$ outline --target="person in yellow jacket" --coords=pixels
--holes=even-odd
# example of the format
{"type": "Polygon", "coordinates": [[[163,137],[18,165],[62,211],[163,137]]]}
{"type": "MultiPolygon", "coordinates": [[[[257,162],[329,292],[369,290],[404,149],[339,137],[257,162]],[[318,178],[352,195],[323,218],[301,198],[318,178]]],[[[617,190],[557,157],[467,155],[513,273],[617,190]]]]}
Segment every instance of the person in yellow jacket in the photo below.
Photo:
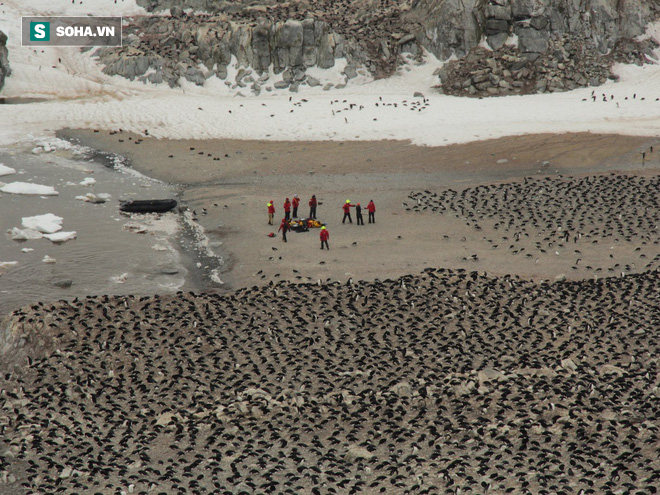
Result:
{"type": "Polygon", "coordinates": [[[269,225],[273,225],[273,217],[275,212],[275,208],[272,200],[267,204],[268,212],[268,223],[269,225]]]}

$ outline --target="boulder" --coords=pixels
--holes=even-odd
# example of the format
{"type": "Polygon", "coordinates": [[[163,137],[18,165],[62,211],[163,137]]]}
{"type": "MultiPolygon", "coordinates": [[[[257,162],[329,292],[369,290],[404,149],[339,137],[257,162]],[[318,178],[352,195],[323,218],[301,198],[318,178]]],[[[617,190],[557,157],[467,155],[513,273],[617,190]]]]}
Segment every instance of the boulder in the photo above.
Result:
{"type": "Polygon", "coordinates": [[[203,85],[206,79],[205,75],[201,70],[194,67],[188,67],[183,75],[185,79],[199,86],[203,85]]]}
{"type": "Polygon", "coordinates": [[[508,21],[504,20],[497,19],[491,18],[486,21],[485,26],[485,34],[490,35],[500,33],[504,33],[508,31],[509,25],[508,21]]]}
{"type": "Polygon", "coordinates": [[[516,34],[518,35],[520,48],[522,52],[542,53],[548,49],[549,44],[548,43],[549,33],[531,28],[520,27],[516,29],[516,34]]]}
{"type": "Polygon", "coordinates": [[[317,53],[316,32],[314,19],[309,18],[302,21],[303,35],[302,58],[303,66],[310,67],[317,65],[317,53]]]}
{"type": "Polygon", "coordinates": [[[330,68],[334,66],[335,54],[335,48],[336,44],[334,35],[330,30],[327,24],[319,22],[315,22],[315,37],[317,49],[317,65],[321,68],[330,68]]]}
{"type": "Polygon", "coordinates": [[[343,73],[348,79],[352,79],[356,77],[357,77],[357,68],[353,65],[348,64],[344,69],[343,73]]]}
{"type": "MultiPolygon", "coordinates": [[[[513,18],[521,20],[530,18],[534,15],[550,6],[551,2],[550,0],[511,0],[511,11],[513,18]]],[[[556,2],[560,4],[564,2],[556,2]]]]}
{"type": "Polygon", "coordinates": [[[478,4],[485,3],[478,0],[421,0],[415,2],[408,16],[422,27],[417,38],[423,46],[441,60],[445,60],[452,55],[462,57],[479,43],[481,35],[478,19],[473,13],[478,4]]]}
{"type": "Polygon", "coordinates": [[[278,25],[275,29],[275,33],[273,43],[273,64],[275,69],[298,66],[302,65],[303,61],[302,51],[304,34],[302,22],[289,19],[285,23],[278,25]]]}
{"type": "Polygon", "coordinates": [[[506,21],[511,21],[511,14],[510,9],[502,5],[486,5],[484,12],[485,17],[489,19],[494,19],[506,21]]]}
{"type": "Polygon", "coordinates": [[[268,70],[271,64],[271,24],[268,20],[261,18],[252,32],[251,42],[253,66],[255,70],[262,71],[268,70]]]}
{"type": "Polygon", "coordinates": [[[498,50],[504,46],[508,38],[508,32],[499,32],[501,33],[494,34],[487,37],[487,41],[490,47],[494,50],[498,50]]]}

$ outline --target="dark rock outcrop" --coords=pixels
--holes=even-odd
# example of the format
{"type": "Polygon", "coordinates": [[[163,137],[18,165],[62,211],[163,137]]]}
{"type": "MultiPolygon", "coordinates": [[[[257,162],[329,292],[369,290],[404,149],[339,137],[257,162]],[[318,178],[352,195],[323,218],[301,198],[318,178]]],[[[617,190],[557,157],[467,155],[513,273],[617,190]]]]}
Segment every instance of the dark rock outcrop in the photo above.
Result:
{"type": "Polygon", "coordinates": [[[4,32],[0,31],[0,90],[3,88],[5,79],[7,77],[11,74],[11,70],[9,65],[8,56],[8,51],[6,47],[7,37],[4,32]]]}
{"type": "Polygon", "coordinates": [[[493,51],[458,43],[444,30],[438,28],[447,20],[433,15],[438,9],[459,11],[463,1],[422,0],[413,7],[411,15],[417,15],[424,29],[418,37],[427,48],[441,58],[454,54],[462,58],[445,66],[440,72],[442,90],[449,94],[479,96],[534,92],[563,91],[585,86],[596,86],[612,78],[611,68],[614,62],[646,63],[656,58],[652,50],[658,46],[655,40],[638,41],[633,38],[643,33],[647,24],[660,16],[660,6],[650,1],[587,0],[583,2],[539,0],[502,0],[476,1],[470,13],[476,21],[474,25],[465,19],[462,40],[485,40],[493,51]]]}
{"type": "MultiPolygon", "coordinates": [[[[208,16],[188,17],[183,14],[183,18],[168,17],[138,18],[125,30],[124,46],[120,49],[114,48],[100,48],[96,53],[106,66],[104,72],[113,75],[118,74],[130,79],[138,79],[156,83],[165,81],[171,86],[176,86],[181,77],[201,86],[208,77],[216,76],[222,79],[227,78],[227,67],[235,56],[238,66],[245,68],[250,68],[260,75],[268,72],[271,66],[276,75],[288,70],[303,73],[298,82],[303,82],[305,68],[313,66],[328,68],[334,66],[336,58],[347,55],[359,64],[363,61],[358,47],[349,47],[342,36],[332,31],[325,22],[307,19],[301,21],[290,19],[280,23],[262,17],[250,24],[230,21],[226,16],[208,16]]],[[[249,75],[244,69],[235,82],[239,86],[243,85],[242,78],[249,75]]]]}
{"type": "Polygon", "coordinates": [[[599,55],[594,49],[592,39],[580,39],[566,35],[548,38],[546,51],[530,59],[529,54],[509,45],[492,51],[479,47],[472,50],[466,57],[446,64],[437,72],[443,93],[459,96],[485,96],[553,92],[565,91],[587,86],[597,86],[611,79],[617,79],[610,69],[615,62],[634,63],[640,65],[654,58],[653,49],[659,46],[653,39],[642,41],[620,40],[611,52],[606,55],[599,55]]]}
{"type": "Polygon", "coordinates": [[[416,0],[413,4],[408,16],[420,25],[417,38],[427,49],[441,59],[445,59],[452,55],[463,56],[478,44],[484,35],[492,48],[500,49],[509,36],[517,36],[521,52],[533,54],[545,53],[549,47],[549,40],[569,34],[584,39],[591,39],[599,54],[605,54],[614,48],[619,40],[633,38],[643,33],[647,24],[660,15],[660,6],[654,0],[584,0],[579,2],[570,0],[416,0]]]}

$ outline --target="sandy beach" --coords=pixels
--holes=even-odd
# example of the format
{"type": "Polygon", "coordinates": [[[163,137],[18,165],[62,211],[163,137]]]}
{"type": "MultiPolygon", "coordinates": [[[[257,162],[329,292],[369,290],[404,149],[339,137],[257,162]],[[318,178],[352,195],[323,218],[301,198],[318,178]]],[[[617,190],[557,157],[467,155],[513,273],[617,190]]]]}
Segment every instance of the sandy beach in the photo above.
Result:
{"type": "MultiPolygon", "coordinates": [[[[648,152],[658,141],[651,138],[582,134],[522,136],[443,147],[421,147],[398,141],[366,142],[284,142],[223,140],[193,141],[161,140],[127,133],[66,130],[58,135],[91,147],[127,156],[136,170],[158,179],[183,186],[182,199],[212,240],[218,243],[226,263],[221,277],[227,288],[247,287],[272,281],[369,280],[398,277],[432,266],[469,269],[500,275],[514,273],[533,280],[552,279],[563,274],[570,279],[590,278],[625,261],[638,261],[640,253],[653,259],[657,245],[642,245],[642,238],[625,243],[593,244],[547,250],[530,258],[512,255],[509,249],[495,249],[485,239],[502,238],[486,222],[478,232],[466,225],[464,216],[409,211],[411,192],[461,190],[481,185],[519,182],[526,177],[580,177],[598,174],[621,173],[654,179],[660,169],[660,152],[648,152]],[[279,228],[267,226],[266,203],[275,200],[276,220],[282,219],[284,198],[297,194],[301,197],[300,215],[308,215],[307,202],[313,193],[321,203],[317,213],[330,232],[330,251],[321,252],[318,231],[289,234],[289,243],[266,236],[279,228]],[[342,222],[342,206],[347,199],[365,206],[372,198],[377,206],[376,224],[359,226],[342,222]],[[578,257],[589,257],[593,272],[585,268],[588,263],[571,268],[578,257]],[[577,248],[584,256],[573,257],[577,248]],[[647,152],[643,165],[641,151],[647,152]]],[[[647,265],[638,262],[629,272],[640,272],[647,265]]]]}

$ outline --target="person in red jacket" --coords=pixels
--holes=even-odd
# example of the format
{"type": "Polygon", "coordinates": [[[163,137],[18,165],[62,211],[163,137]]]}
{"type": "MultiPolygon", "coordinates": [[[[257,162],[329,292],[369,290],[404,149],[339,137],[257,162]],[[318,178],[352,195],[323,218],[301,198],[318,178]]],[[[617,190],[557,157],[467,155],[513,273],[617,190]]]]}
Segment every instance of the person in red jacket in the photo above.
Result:
{"type": "Polygon", "coordinates": [[[316,219],[317,200],[315,195],[313,195],[309,202],[310,211],[309,218],[316,219]]]}
{"type": "Polygon", "coordinates": [[[297,194],[293,196],[292,203],[292,210],[293,208],[292,217],[294,218],[298,218],[298,209],[300,202],[300,200],[297,194]]]}
{"type": "Polygon", "coordinates": [[[321,250],[325,249],[324,248],[324,244],[329,251],[328,238],[329,240],[329,233],[325,226],[324,225],[321,229],[320,234],[321,246],[321,250]]]}
{"type": "Polygon", "coordinates": [[[289,224],[287,219],[282,219],[281,225],[280,226],[278,230],[278,233],[281,229],[283,240],[284,242],[288,242],[287,239],[286,235],[289,229],[289,224]]]}
{"type": "Polygon", "coordinates": [[[353,224],[352,223],[352,220],[350,212],[350,208],[355,206],[351,204],[350,205],[350,200],[347,199],[344,205],[343,206],[344,215],[342,220],[342,224],[346,222],[345,221],[348,217],[349,223],[353,224]]]}
{"type": "Polygon", "coordinates": [[[287,221],[290,220],[291,207],[291,203],[289,199],[290,198],[286,198],[284,205],[285,218],[287,221]]]}
{"type": "Polygon", "coordinates": [[[376,208],[374,203],[371,199],[367,206],[368,214],[368,223],[375,223],[375,214],[376,208]]]}
{"type": "Polygon", "coordinates": [[[273,225],[273,217],[275,212],[275,208],[272,200],[267,204],[268,212],[268,223],[269,225],[273,225]]]}

